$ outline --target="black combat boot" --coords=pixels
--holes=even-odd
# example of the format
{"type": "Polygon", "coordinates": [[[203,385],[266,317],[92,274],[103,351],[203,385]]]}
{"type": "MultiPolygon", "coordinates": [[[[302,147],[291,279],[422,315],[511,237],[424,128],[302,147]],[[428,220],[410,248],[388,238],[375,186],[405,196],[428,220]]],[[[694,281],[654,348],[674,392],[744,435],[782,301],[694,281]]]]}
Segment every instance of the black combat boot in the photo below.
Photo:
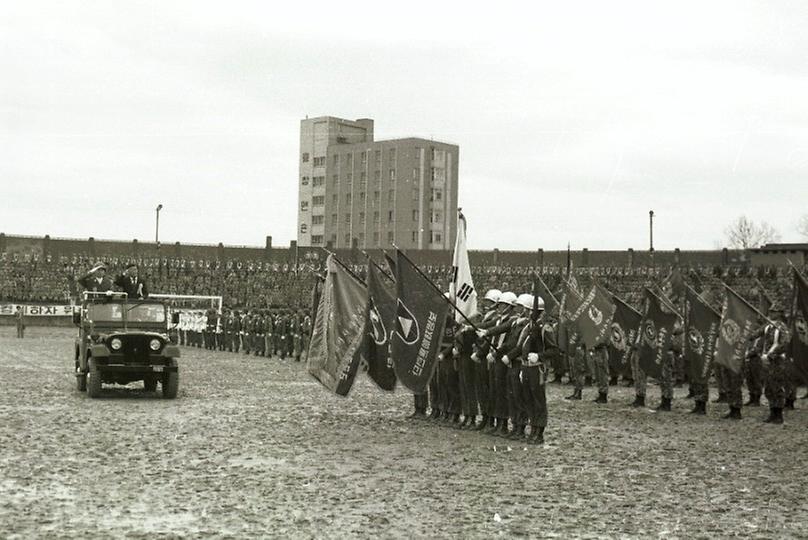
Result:
{"type": "Polygon", "coordinates": [[[792,399],[786,399],[785,402],[785,407],[783,408],[793,410],[795,409],[795,399],[791,398],[792,399]]]}
{"type": "Polygon", "coordinates": [[[631,404],[632,407],[636,408],[645,407],[646,405],[645,400],[645,396],[643,395],[636,395],[634,400],[631,404]]]}
{"type": "Polygon", "coordinates": [[[520,440],[524,438],[525,432],[525,425],[515,425],[514,428],[506,437],[510,440],[520,440]]]}
{"type": "Polygon", "coordinates": [[[592,401],[596,403],[604,404],[608,402],[608,394],[603,392],[599,392],[599,394],[597,398],[592,401]]]}
{"type": "Polygon", "coordinates": [[[483,415],[481,419],[481,422],[475,426],[473,426],[473,429],[477,431],[481,431],[489,427],[489,417],[484,415],[483,415]]]}
{"type": "Polygon", "coordinates": [[[496,434],[499,428],[499,425],[501,421],[498,418],[492,417],[490,419],[490,424],[485,431],[486,434],[488,434],[492,435],[496,434]]]}
{"type": "Polygon", "coordinates": [[[439,410],[441,409],[433,408],[429,417],[430,421],[436,422],[441,418],[442,414],[443,413],[439,410]]]}
{"type": "Polygon", "coordinates": [[[750,394],[749,399],[745,404],[744,402],[744,406],[759,406],[761,405],[760,400],[761,396],[758,394],[750,394]]]}
{"type": "Polygon", "coordinates": [[[507,419],[500,419],[499,424],[495,433],[495,435],[505,438],[507,438],[509,434],[508,423],[507,419]]]}
{"type": "Polygon", "coordinates": [[[532,428],[532,432],[530,438],[527,440],[532,444],[537,444],[535,445],[543,444],[544,442],[543,434],[545,429],[546,428],[538,426],[532,428]]]}
{"type": "Polygon", "coordinates": [[[565,397],[566,400],[581,400],[582,398],[582,391],[579,389],[575,389],[572,395],[565,397]]]}
{"type": "Polygon", "coordinates": [[[719,392],[718,396],[714,401],[713,399],[713,403],[725,403],[727,402],[726,393],[720,392],[719,392]]]}
{"type": "Polygon", "coordinates": [[[612,386],[617,386],[618,384],[618,378],[615,374],[615,376],[610,377],[609,385],[612,386]]]}
{"type": "Polygon", "coordinates": [[[691,399],[695,397],[695,395],[694,391],[692,387],[689,387],[688,393],[686,397],[686,399],[691,399]]]}
{"type": "Polygon", "coordinates": [[[706,415],[706,402],[704,401],[695,401],[694,407],[690,412],[690,414],[693,414],[706,415]]]}
{"type": "Polygon", "coordinates": [[[655,410],[658,411],[668,412],[671,411],[671,399],[669,398],[663,398],[665,397],[661,398],[661,403],[657,406],[655,410]]]}
{"type": "Polygon", "coordinates": [[[722,417],[723,419],[740,420],[742,419],[741,411],[740,407],[731,407],[728,413],[722,417]]]}
{"type": "Polygon", "coordinates": [[[770,409],[770,413],[768,418],[764,420],[764,423],[778,424],[782,424],[784,420],[783,419],[782,408],[778,408],[772,407],[770,409]]]}

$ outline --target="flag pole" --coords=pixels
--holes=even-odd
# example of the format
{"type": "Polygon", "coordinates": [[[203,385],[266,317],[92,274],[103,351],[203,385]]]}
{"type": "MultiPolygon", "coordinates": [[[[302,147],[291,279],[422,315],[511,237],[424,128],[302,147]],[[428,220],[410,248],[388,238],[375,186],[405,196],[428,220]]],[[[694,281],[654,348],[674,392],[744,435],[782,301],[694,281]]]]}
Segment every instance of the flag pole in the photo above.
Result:
{"type": "Polygon", "coordinates": [[[702,296],[692,288],[689,284],[685,283],[685,287],[700,300],[703,305],[709,309],[716,315],[721,318],[721,314],[706,302],[702,296]]]}
{"type": "Polygon", "coordinates": [[[374,261],[366,251],[362,250],[361,251],[367,258],[370,264],[374,264],[372,265],[387,278],[394,282],[395,282],[395,278],[391,276],[379,265],[374,261]]]}
{"type": "Polygon", "coordinates": [[[337,257],[336,253],[333,252],[324,247],[320,247],[330,255],[333,256],[334,260],[348,272],[353,278],[366,287],[366,282],[360,277],[356,274],[343,262],[337,257]]]}
{"type": "Polygon", "coordinates": [[[665,298],[657,294],[652,288],[646,287],[646,290],[652,294],[659,300],[669,309],[675,313],[678,317],[684,321],[684,317],[675,306],[673,306],[671,302],[665,298]]]}
{"type": "Polygon", "coordinates": [[[772,324],[775,322],[765,315],[756,308],[738,293],[733,289],[725,282],[721,281],[725,288],[727,289],[740,299],[749,307],[758,314],[765,320],[772,324]]]}
{"type": "MultiPolygon", "coordinates": [[[[413,261],[394,244],[391,245],[396,248],[397,252],[403,256],[411,265],[435,290],[449,305],[453,307],[456,312],[460,314],[467,323],[477,331],[482,330],[475,324],[448,298],[444,294],[436,284],[425,274],[421,270],[413,261]]],[[[488,336],[481,336],[488,343],[490,347],[497,351],[498,349],[488,338],[488,336]]]]}

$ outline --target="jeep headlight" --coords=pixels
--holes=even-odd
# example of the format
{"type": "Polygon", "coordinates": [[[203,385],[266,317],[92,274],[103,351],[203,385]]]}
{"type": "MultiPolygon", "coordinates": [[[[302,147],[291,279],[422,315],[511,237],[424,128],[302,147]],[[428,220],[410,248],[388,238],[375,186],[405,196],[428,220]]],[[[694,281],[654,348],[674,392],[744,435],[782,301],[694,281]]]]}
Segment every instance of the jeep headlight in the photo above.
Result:
{"type": "Polygon", "coordinates": [[[111,349],[116,351],[121,349],[122,345],[122,341],[118,338],[114,338],[110,341],[110,345],[111,349]]]}
{"type": "Polygon", "coordinates": [[[161,346],[161,342],[160,340],[155,338],[150,341],[149,345],[151,350],[155,351],[159,350],[161,346]]]}

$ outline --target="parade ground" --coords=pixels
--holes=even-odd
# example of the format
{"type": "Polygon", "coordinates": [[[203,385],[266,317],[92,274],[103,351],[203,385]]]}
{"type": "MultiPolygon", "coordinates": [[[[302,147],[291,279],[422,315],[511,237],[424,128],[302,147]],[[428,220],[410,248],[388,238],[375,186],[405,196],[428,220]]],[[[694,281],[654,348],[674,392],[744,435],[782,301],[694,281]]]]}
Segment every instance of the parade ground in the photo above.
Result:
{"type": "MultiPolygon", "coordinates": [[[[179,398],[168,401],[134,383],[126,387],[106,387],[105,398],[94,400],[76,391],[73,373],[73,329],[29,328],[25,339],[14,339],[12,327],[0,331],[0,538],[199,537],[232,538],[401,538],[624,537],[633,538],[804,537],[808,522],[806,496],[808,445],[808,401],[799,399],[781,427],[761,423],[768,408],[744,408],[741,422],[720,420],[726,406],[710,404],[707,417],[690,416],[686,388],[677,388],[672,413],[628,408],[634,389],[612,386],[607,406],[594,405],[595,388],[584,389],[584,402],[565,402],[569,386],[549,385],[550,419],[544,446],[529,446],[486,435],[408,419],[413,399],[406,390],[384,394],[362,375],[347,399],[332,395],[293,361],[182,348],[179,398]]],[[[658,387],[649,388],[649,406],[658,403],[658,387]]]]}

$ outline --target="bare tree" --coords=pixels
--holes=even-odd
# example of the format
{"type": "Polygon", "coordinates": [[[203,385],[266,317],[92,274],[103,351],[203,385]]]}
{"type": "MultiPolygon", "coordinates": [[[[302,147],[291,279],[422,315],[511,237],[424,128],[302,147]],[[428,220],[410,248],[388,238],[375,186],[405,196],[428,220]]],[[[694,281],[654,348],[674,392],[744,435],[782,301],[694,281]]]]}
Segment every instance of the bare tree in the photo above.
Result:
{"type": "Polygon", "coordinates": [[[802,236],[803,239],[808,240],[808,214],[804,214],[801,218],[798,224],[797,229],[798,233],[802,236]]]}
{"type": "Polygon", "coordinates": [[[725,229],[725,233],[730,247],[744,249],[755,248],[767,243],[779,241],[781,237],[780,233],[772,226],[766,222],[757,223],[742,215],[725,229]]]}

